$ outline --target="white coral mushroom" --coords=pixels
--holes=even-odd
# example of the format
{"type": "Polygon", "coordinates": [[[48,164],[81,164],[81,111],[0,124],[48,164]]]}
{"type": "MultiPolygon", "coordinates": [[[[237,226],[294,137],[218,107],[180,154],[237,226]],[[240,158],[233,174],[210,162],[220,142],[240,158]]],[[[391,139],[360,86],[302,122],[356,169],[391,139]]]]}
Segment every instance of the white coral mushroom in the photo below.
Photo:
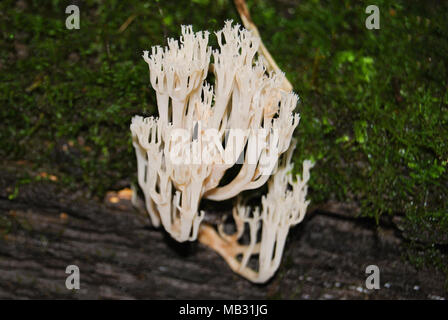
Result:
{"type": "Polygon", "coordinates": [[[210,227],[203,227],[199,240],[203,243],[215,249],[227,262],[233,271],[256,283],[263,283],[270,279],[279,267],[289,229],[303,220],[309,202],[306,198],[307,190],[307,183],[310,177],[309,171],[314,164],[308,160],[303,161],[303,170],[302,177],[297,175],[294,182],[290,172],[294,167],[290,162],[290,157],[294,146],[292,146],[286,158],[285,164],[271,178],[268,185],[268,193],[262,197],[262,207],[253,209],[243,205],[239,201],[233,211],[233,217],[236,224],[236,232],[232,235],[226,235],[222,224],[218,229],[218,234],[210,227]],[[246,223],[249,227],[250,242],[246,245],[241,245],[239,241],[245,231],[246,223]],[[249,266],[250,259],[258,255],[258,264],[255,269],[249,266]],[[261,236],[258,235],[261,227],[261,236]]]}
{"type": "Polygon", "coordinates": [[[280,73],[267,73],[263,60],[255,58],[261,40],[238,25],[232,26],[232,21],[227,21],[223,29],[216,33],[219,49],[213,51],[208,45],[209,32],[193,32],[192,26],[182,26],[181,40],[168,39],[168,46],[164,48],[157,46],[152,48],[151,53],[144,51],[143,57],[149,66],[150,82],[156,92],[159,118],[135,116],[132,120],[131,130],[137,158],[138,182],[143,191],[148,212],[154,225],[162,225],[171,236],[180,242],[197,239],[204,213],[198,211],[201,198],[219,201],[234,197],[243,191],[257,188],[266,183],[272,173],[277,172],[270,185],[270,192],[262,201],[262,210],[256,209],[249,218],[247,209],[237,205],[234,216],[249,223],[252,233],[262,221],[265,236],[260,244],[248,249],[239,269],[244,270],[248,254],[258,248],[260,256],[260,269],[258,278],[239,271],[243,275],[253,281],[263,281],[272,275],[280,260],[281,250],[277,250],[273,265],[269,260],[269,253],[272,249],[272,241],[277,241],[276,248],[282,248],[289,226],[302,220],[307,204],[305,200],[307,178],[299,185],[285,177],[290,165],[278,169],[278,159],[290,146],[293,132],[299,122],[299,113],[293,113],[299,98],[292,92],[287,92],[283,89],[284,75],[280,73]],[[235,166],[243,158],[239,172],[231,181],[221,186],[221,181],[227,170],[235,166]],[[213,87],[205,81],[209,70],[213,69],[215,82],[213,87]],[[292,184],[292,191],[285,190],[286,183],[292,184]],[[213,55],[213,65],[209,62],[213,55]]]}

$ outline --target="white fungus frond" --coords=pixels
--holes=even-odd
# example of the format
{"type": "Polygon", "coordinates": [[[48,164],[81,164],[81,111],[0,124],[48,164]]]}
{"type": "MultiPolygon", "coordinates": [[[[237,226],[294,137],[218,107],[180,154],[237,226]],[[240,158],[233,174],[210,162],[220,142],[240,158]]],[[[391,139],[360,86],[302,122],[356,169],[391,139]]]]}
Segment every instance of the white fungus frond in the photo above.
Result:
{"type": "Polygon", "coordinates": [[[291,143],[294,130],[299,123],[300,115],[294,112],[299,99],[297,95],[284,89],[285,75],[281,72],[268,72],[267,64],[262,56],[257,57],[257,52],[262,44],[260,38],[238,24],[232,25],[232,21],[226,21],[223,28],[215,33],[219,47],[214,50],[208,45],[210,33],[206,31],[194,32],[192,26],[181,26],[181,37],[177,40],[168,38],[166,47],[155,46],[149,51],[143,51],[143,59],[148,64],[151,87],[156,91],[158,117],[133,117],[130,126],[133,144],[136,152],[139,184],[145,196],[147,210],[155,227],[161,225],[177,241],[192,241],[198,238],[219,252],[226,260],[234,271],[254,282],[265,282],[274,274],[278,267],[289,228],[303,220],[308,202],[306,196],[311,162],[304,161],[302,176],[293,181],[291,174],[291,143]],[[243,191],[261,187],[268,181],[269,192],[261,199],[262,207],[252,210],[238,202],[233,212],[237,230],[236,235],[226,235],[220,226],[219,234],[201,226],[205,213],[199,210],[200,199],[220,201],[235,197],[243,191]],[[225,172],[238,164],[242,165],[239,171],[230,181],[222,182],[225,172]],[[250,244],[243,246],[236,242],[243,235],[245,226],[249,226],[250,244]],[[259,255],[259,266],[257,271],[248,268],[248,260],[255,254],[259,255]],[[205,81],[210,69],[214,73],[213,87],[205,81]]]}

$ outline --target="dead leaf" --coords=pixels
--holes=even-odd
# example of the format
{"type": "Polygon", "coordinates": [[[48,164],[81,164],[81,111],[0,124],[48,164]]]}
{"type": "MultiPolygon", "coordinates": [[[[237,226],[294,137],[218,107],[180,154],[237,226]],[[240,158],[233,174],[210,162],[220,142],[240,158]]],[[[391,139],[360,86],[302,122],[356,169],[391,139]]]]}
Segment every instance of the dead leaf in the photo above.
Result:
{"type": "Polygon", "coordinates": [[[132,198],[132,190],[129,188],[124,188],[118,192],[118,196],[120,199],[131,200],[132,198]]]}
{"type": "Polygon", "coordinates": [[[120,201],[118,197],[114,196],[113,196],[109,198],[109,202],[114,203],[118,203],[120,201]]]}

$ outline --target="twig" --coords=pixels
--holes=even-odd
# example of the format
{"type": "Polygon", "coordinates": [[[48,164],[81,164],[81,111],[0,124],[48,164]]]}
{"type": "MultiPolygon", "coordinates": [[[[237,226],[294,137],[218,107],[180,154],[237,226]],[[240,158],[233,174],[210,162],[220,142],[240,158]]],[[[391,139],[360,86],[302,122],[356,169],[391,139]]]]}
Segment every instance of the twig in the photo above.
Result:
{"type": "Polygon", "coordinates": [[[121,26],[118,31],[118,33],[120,33],[124,32],[127,28],[137,16],[137,14],[132,14],[121,26]]]}
{"type": "MultiPolygon", "coordinates": [[[[268,63],[268,69],[277,72],[281,72],[281,70],[278,66],[273,58],[265,46],[262,40],[258,30],[256,26],[252,20],[247,6],[244,0],[234,0],[235,5],[245,28],[253,32],[253,34],[260,38],[260,42],[259,53],[265,58],[268,63]]],[[[292,91],[293,87],[286,77],[284,78],[283,89],[286,91],[292,91]]]]}

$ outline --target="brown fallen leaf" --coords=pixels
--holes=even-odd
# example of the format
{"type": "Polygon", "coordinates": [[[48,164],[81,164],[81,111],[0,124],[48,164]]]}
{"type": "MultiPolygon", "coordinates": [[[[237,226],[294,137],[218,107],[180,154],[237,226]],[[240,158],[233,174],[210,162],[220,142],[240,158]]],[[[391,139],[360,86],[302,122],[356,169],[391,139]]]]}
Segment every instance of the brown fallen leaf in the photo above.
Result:
{"type": "Polygon", "coordinates": [[[133,191],[129,188],[124,188],[124,189],[117,191],[110,191],[106,193],[105,202],[110,205],[111,205],[116,208],[123,210],[127,210],[132,209],[132,203],[133,191]]]}
{"type": "Polygon", "coordinates": [[[120,201],[118,197],[114,196],[113,196],[109,198],[109,202],[114,203],[118,203],[120,201]]]}
{"type": "Polygon", "coordinates": [[[129,188],[124,188],[118,192],[118,196],[120,199],[131,200],[132,198],[132,190],[129,188]]]}

